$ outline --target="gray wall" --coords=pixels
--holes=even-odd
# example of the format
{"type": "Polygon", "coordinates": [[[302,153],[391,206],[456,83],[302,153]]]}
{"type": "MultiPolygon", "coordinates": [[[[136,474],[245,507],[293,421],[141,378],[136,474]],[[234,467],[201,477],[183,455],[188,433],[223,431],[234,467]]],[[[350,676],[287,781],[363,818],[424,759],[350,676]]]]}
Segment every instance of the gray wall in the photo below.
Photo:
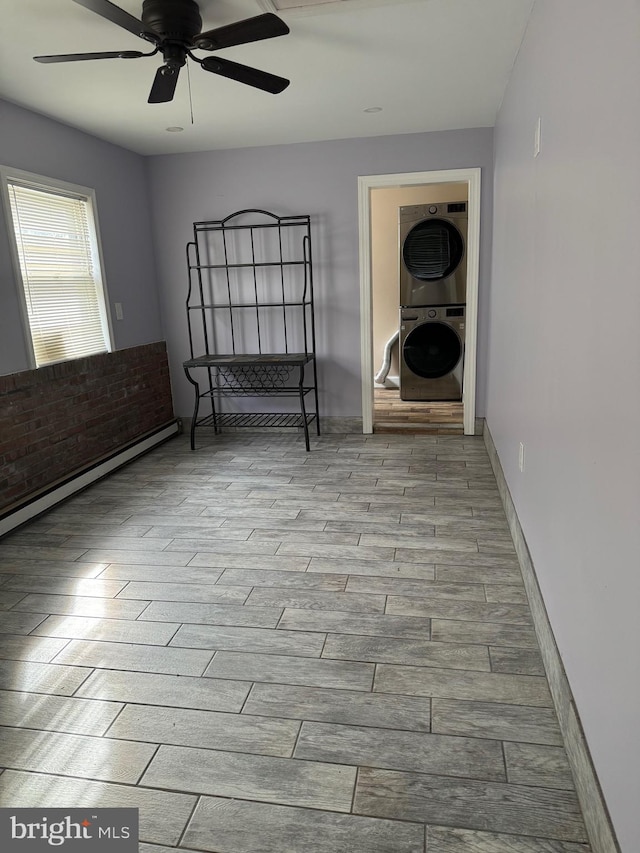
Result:
{"type": "Polygon", "coordinates": [[[181,371],[182,361],[189,356],[184,304],[187,282],[184,245],[191,239],[193,221],[222,218],[242,208],[264,208],[280,214],[313,214],[314,224],[314,252],[321,405],[322,416],[357,416],[361,415],[357,178],[363,175],[473,167],[483,167],[483,219],[481,256],[478,415],[483,414],[491,219],[493,132],[490,128],[417,134],[151,157],[150,166],[153,212],[164,328],[168,345],[177,415],[191,415],[192,391],[181,371]]]}
{"type": "Polygon", "coordinates": [[[637,0],[563,0],[537,0],[496,126],[495,202],[487,417],[538,574],[545,601],[608,804],[625,853],[640,849],[638,822],[640,747],[638,712],[640,705],[640,618],[640,458],[638,436],[640,417],[640,286],[640,119],[638,84],[640,77],[640,7],[637,0]],[[541,155],[533,159],[534,131],[538,115],[543,119],[541,155]],[[518,472],[518,445],[525,442],[525,473],[518,472]]]}
{"type": "MultiPolygon", "coordinates": [[[[35,113],[0,100],[0,164],[90,187],[95,188],[107,287],[109,296],[115,347],[119,349],[162,339],[149,215],[149,200],[145,158],[35,113]],[[122,302],[124,317],[121,322],[115,319],[114,302],[122,302]]],[[[21,371],[29,367],[20,317],[19,306],[3,211],[0,204],[0,374],[21,371]]]]}

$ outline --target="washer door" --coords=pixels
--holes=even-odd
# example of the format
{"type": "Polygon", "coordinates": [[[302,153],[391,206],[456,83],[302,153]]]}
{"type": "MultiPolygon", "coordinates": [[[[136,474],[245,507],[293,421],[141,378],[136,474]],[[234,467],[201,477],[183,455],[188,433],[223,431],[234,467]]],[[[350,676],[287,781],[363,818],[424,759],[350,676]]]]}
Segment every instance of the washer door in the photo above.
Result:
{"type": "Polygon", "coordinates": [[[464,241],[458,229],[449,221],[437,218],[422,220],[413,227],[404,240],[402,254],[405,267],[414,278],[424,281],[439,281],[451,275],[460,264],[464,251],[464,241]]]}
{"type": "Polygon", "coordinates": [[[427,379],[435,379],[443,377],[452,372],[458,363],[462,355],[462,343],[457,333],[449,325],[439,322],[426,322],[417,326],[406,336],[403,346],[403,357],[408,368],[417,376],[427,379]]]}

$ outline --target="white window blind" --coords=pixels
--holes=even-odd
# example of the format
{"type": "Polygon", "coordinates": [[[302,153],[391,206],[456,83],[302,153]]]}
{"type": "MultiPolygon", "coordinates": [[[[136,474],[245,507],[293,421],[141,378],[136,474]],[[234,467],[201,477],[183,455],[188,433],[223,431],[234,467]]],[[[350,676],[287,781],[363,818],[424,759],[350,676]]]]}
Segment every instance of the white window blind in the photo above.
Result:
{"type": "Polygon", "coordinates": [[[42,188],[9,179],[7,185],[31,337],[37,366],[111,350],[107,324],[96,236],[90,198],[71,194],[56,189],[42,188]]]}

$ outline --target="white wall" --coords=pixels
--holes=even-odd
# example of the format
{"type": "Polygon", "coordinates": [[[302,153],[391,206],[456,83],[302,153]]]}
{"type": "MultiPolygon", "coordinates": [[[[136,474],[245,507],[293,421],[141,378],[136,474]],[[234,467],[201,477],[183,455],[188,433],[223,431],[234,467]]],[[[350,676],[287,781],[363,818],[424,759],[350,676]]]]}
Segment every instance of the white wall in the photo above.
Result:
{"type": "Polygon", "coordinates": [[[640,706],[640,458],[638,434],[640,419],[640,72],[640,6],[636,0],[538,0],[497,121],[495,140],[495,201],[487,417],[535,565],[551,621],[608,805],[624,852],[635,853],[640,849],[640,826],[638,822],[640,749],[638,710],[640,706]],[[542,119],[541,153],[533,159],[534,130],[538,116],[542,119]],[[518,471],[518,442],[525,443],[526,472],[518,471]]]}
{"type": "MultiPolygon", "coordinates": [[[[156,271],[150,227],[148,185],[145,158],[73,128],[0,99],[0,164],[95,189],[107,286],[109,297],[115,348],[120,349],[162,339],[156,283],[156,271]],[[116,320],[113,302],[123,303],[123,321],[116,320]]],[[[0,375],[28,369],[29,364],[6,228],[0,204],[0,375]]]]}
{"type": "MultiPolygon", "coordinates": [[[[486,312],[490,247],[493,132],[490,128],[468,130],[346,140],[151,157],[151,167],[153,213],[164,328],[169,350],[176,413],[188,417],[193,408],[192,391],[182,372],[181,363],[189,357],[185,307],[187,281],[184,245],[192,238],[192,223],[197,220],[218,219],[244,208],[264,208],[279,214],[312,214],[321,416],[361,416],[357,176],[472,167],[483,167],[483,229],[481,237],[481,255],[479,372],[484,369],[486,348],[486,312]]],[[[484,385],[480,377],[477,404],[480,415],[484,406],[484,385]]]]}

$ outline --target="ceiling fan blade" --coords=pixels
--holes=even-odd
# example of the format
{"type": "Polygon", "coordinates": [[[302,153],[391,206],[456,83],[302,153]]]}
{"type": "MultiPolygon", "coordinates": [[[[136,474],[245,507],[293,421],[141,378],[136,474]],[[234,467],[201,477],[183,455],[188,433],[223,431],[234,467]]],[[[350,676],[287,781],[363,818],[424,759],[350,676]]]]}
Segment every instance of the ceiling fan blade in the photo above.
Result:
{"type": "Polygon", "coordinates": [[[206,70],[219,75],[260,89],[273,94],[277,94],[281,92],[289,85],[290,81],[284,78],[228,60],[215,57],[207,57],[201,63],[202,67],[206,70]]]}
{"type": "Polygon", "coordinates": [[[194,44],[196,48],[206,50],[215,50],[275,37],[288,34],[290,31],[288,26],[277,16],[271,13],[266,13],[254,17],[204,32],[194,38],[194,44]]]}
{"type": "Polygon", "coordinates": [[[136,35],[151,41],[157,41],[153,34],[145,31],[145,26],[142,21],[137,19],[119,7],[107,0],[74,0],[75,3],[93,12],[136,35]]]}
{"type": "Polygon", "coordinates": [[[37,56],[32,58],[36,61],[42,63],[55,63],[114,58],[130,59],[143,57],[147,55],[138,51],[120,51],[118,52],[107,52],[89,53],[37,56]]]}
{"type": "Polygon", "coordinates": [[[180,68],[166,65],[162,65],[157,71],[154,80],[148,99],[148,103],[164,103],[169,102],[173,99],[179,74],[180,68]]]}

